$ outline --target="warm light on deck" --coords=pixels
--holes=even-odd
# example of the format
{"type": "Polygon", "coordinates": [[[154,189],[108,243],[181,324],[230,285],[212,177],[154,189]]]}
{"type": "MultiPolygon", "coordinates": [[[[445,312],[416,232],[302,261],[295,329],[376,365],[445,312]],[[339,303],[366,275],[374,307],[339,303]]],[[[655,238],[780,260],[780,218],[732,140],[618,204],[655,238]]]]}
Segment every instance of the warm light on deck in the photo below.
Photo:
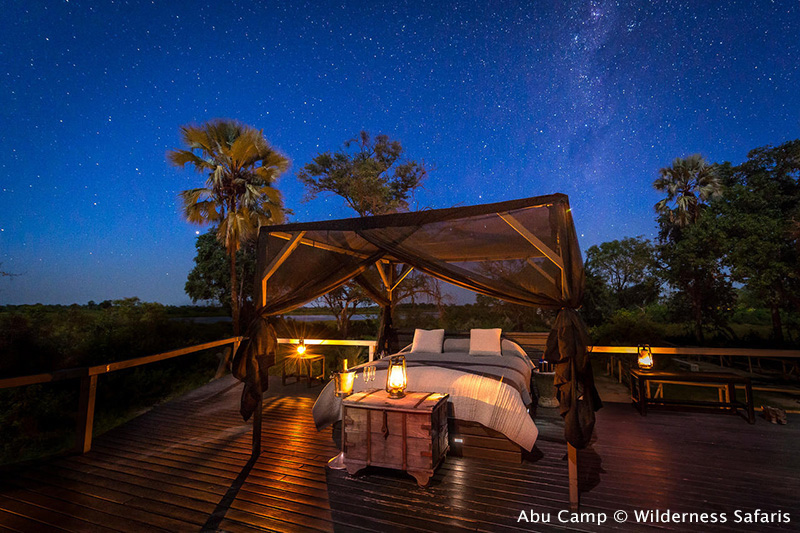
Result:
{"type": "Polygon", "coordinates": [[[297,354],[303,356],[306,352],[306,347],[305,342],[301,339],[298,345],[296,350],[297,354]]]}

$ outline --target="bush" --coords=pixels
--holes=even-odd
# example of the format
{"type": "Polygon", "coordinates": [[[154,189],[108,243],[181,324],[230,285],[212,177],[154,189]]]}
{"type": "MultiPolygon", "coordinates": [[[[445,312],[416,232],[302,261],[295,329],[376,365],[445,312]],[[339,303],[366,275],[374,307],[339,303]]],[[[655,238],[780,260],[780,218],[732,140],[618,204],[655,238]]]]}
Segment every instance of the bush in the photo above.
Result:
{"type": "Polygon", "coordinates": [[[625,346],[644,344],[659,344],[663,342],[665,335],[665,330],[663,325],[655,322],[646,311],[618,310],[603,324],[591,329],[592,342],[596,345],[625,346]]]}

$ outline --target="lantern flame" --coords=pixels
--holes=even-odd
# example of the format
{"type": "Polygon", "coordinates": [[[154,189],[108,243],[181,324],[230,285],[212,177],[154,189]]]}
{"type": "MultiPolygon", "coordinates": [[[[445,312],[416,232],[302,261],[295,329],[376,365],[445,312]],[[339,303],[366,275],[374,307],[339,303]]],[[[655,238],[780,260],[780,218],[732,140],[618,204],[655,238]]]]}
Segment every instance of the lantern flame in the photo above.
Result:
{"type": "Polygon", "coordinates": [[[649,370],[653,368],[654,362],[651,350],[649,345],[645,345],[638,348],[638,364],[639,368],[645,370],[649,370]]]}
{"type": "Polygon", "coordinates": [[[405,359],[402,355],[390,359],[390,363],[387,373],[386,390],[390,398],[397,399],[404,397],[407,384],[407,379],[405,359]]]}

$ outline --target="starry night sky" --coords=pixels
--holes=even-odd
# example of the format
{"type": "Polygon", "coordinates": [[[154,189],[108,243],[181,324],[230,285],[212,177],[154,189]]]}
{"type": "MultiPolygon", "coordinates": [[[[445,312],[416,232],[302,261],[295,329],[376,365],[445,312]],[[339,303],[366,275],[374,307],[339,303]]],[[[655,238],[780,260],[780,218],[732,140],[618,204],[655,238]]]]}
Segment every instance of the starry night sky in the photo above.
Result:
{"type": "Polygon", "coordinates": [[[434,167],[413,205],[416,209],[475,204],[559,192],[569,194],[582,247],[627,236],[655,236],[653,206],[660,198],[651,185],[658,171],[675,157],[700,152],[711,161],[741,163],[749,149],[800,137],[800,5],[797,0],[733,2],[692,1],[616,2],[280,2],[66,1],[4,2],[0,20],[0,114],[0,269],[20,275],[0,279],[0,303],[81,303],[132,296],[165,303],[189,303],[182,289],[194,255],[197,228],[181,221],[176,192],[202,184],[202,176],[168,166],[164,152],[179,145],[178,126],[217,117],[235,118],[264,130],[265,136],[294,161],[292,169],[278,183],[297,222],[353,216],[338,198],[325,196],[304,204],[295,172],[320,151],[335,149],[362,129],[400,139],[410,156],[434,167]]]}

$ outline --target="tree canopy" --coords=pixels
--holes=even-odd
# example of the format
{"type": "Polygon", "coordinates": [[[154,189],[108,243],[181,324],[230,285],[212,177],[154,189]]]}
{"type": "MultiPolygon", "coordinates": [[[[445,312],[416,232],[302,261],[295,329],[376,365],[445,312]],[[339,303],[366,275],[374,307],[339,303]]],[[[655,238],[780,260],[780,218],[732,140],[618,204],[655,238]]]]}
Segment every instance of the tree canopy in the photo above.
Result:
{"type": "Polygon", "coordinates": [[[637,307],[643,307],[656,301],[659,296],[661,283],[657,271],[657,261],[655,255],[655,249],[651,242],[642,236],[629,237],[592,246],[587,250],[585,267],[588,277],[597,277],[607,288],[609,302],[613,310],[637,307]]]}
{"type": "Polygon", "coordinates": [[[781,309],[791,306],[800,311],[800,268],[797,224],[800,219],[800,139],[774,147],[766,146],[749,151],[747,161],[736,167],[725,166],[726,191],[723,200],[718,203],[718,220],[726,238],[725,263],[728,267],[733,281],[745,284],[750,291],[762,298],[771,311],[774,340],[783,342],[781,309]]]}
{"type": "Polygon", "coordinates": [[[657,212],[665,217],[670,226],[681,228],[697,222],[702,211],[710,200],[720,195],[722,187],[715,168],[706,161],[702,155],[694,154],[684,158],[676,158],[669,167],[659,169],[659,177],[653,183],[655,189],[666,193],[666,197],[657,203],[655,207],[657,212]]]}
{"type": "MultiPolygon", "coordinates": [[[[196,240],[196,254],[194,258],[195,265],[189,273],[185,286],[185,291],[194,303],[201,301],[213,302],[230,309],[231,301],[231,282],[229,258],[225,248],[218,240],[216,227],[212,227],[206,232],[199,235],[196,240]]],[[[242,309],[254,303],[254,287],[252,281],[255,277],[256,251],[255,241],[249,241],[244,243],[236,253],[237,280],[239,280],[237,295],[242,309]]]]}
{"type": "Polygon", "coordinates": [[[427,173],[425,163],[404,159],[404,149],[399,141],[392,140],[386,135],[378,135],[373,138],[368,132],[362,130],[358,136],[345,142],[343,148],[335,152],[325,152],[318,155],[300,170],[298,177],[307,189],[307,200],[314,199],[319,193],[330,192],[342,197],[348,205],[361,216],[375,215],[408,210],[408,202],[411,195],[422,183],[427,173]]]}

